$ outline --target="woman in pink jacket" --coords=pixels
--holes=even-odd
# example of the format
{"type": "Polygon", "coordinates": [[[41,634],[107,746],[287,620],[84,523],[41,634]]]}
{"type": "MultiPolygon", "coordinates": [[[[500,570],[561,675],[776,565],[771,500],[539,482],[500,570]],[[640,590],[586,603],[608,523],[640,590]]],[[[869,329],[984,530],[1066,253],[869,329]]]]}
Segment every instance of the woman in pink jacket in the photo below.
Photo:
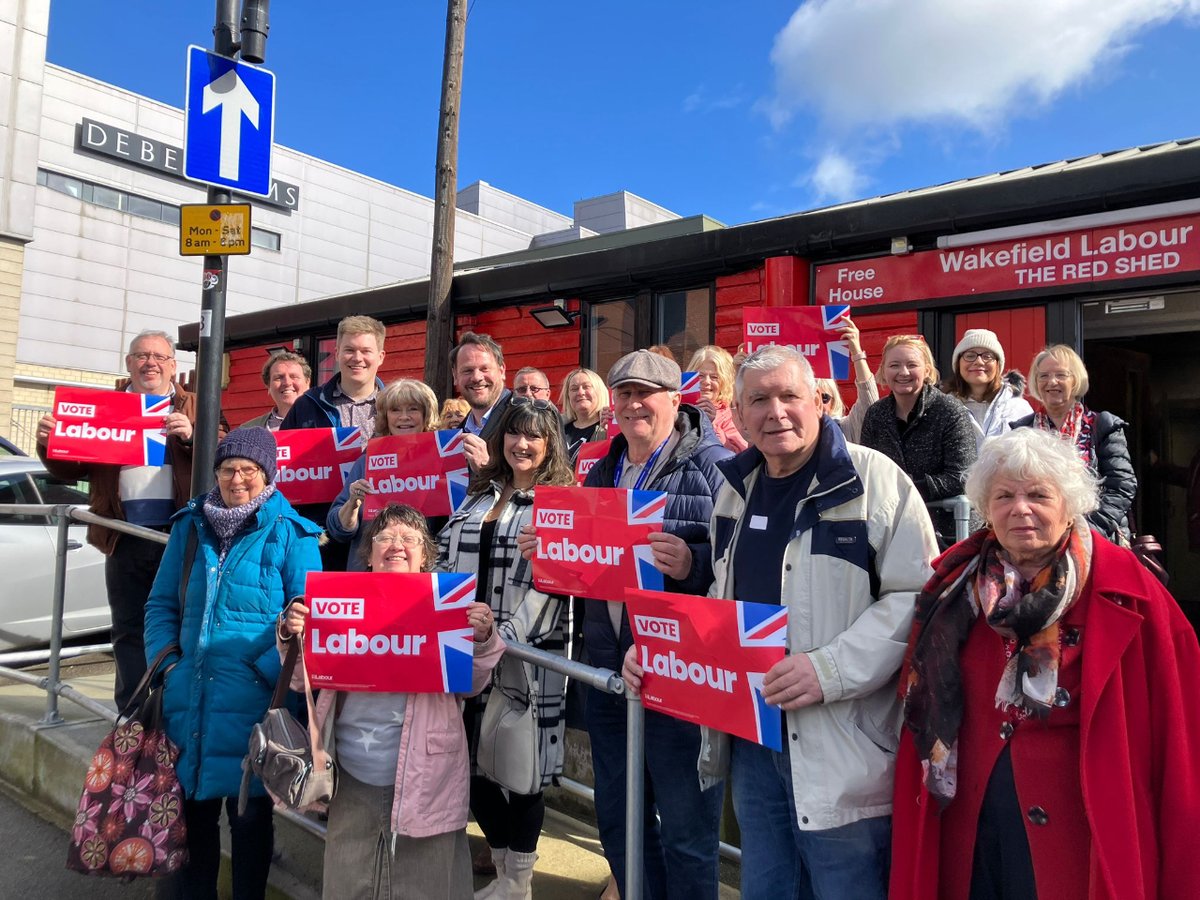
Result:
{"type": "Polygon", "coordinates": [[[748,448],[748,442],[735,425],[731,409],[736,371],[730,354],[718,345],[707,345],[697,350],[690,359],[688,371],[698,372],[700,383],[700,399],[695,405],[710,418],[716,437],[722,445],[736,454],[748,448]]]}
{"type": "MultiPolygon", "coordinates": [[[[458,697],[450,694],[367,693],[322,691],[316,702],[317,727],[332,738],[330,745],[339,767],[339,785],[329,809],[322,894],[328,898],[415,898],[471,900],[472,876],[466,830],[468,811],[468,762],[467,741],[458,697]]],[[[411,507],[392,503],[367,526],[362,544],[367,570],[378,572],[430,572],[436,559],[436,546],[426,527],[425,516],[411,507]]],[[[466,613],[475,638],[472,693],[480,692],[505,648],[487,604],[471,603],[466,613]]],[[[309,609],[299,602],[290,605],[279,626],[281,642],[302,634],[309,609]]]]}

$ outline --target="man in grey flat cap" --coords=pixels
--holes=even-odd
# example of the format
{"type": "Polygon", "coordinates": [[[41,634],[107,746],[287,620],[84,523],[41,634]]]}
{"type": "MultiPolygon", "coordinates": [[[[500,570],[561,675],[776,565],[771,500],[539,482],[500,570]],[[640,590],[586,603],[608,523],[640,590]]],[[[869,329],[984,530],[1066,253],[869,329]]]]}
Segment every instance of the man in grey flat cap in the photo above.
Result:
{"type": "MultiPolygon", "coordinates": [[[[655,564],[664,574],[667,591],[704,595],[712,582],[709,524],[715,495],[723,480],[715,464],[731,455],[718,441],[706,416],[693,406],[681,403],[681,371],[675,362],[643,349],[623,356],[610,370],[608,380],[620,435],[614,438],[609,453],[592,467],[584,486],[655,490],[668,493],[663,532],[650,535],[655,564]]],[[[683,897],[710,900],[717,897],[718,830],[723,784],[700,791],[696,768],[701,739],[698,726],[648,710],[645,725],[645,886],[647,898],[683,897]]],[[[625,883],[626,700],[589,688],[586,713],[595,778],[595,806],[602,845],[619,885],[625,883]]],[[[590,599],[585,601],[584,642],[590,664],[618,671],[633,638],[624,604],[590,599]]],[[[521,550],[531,557],[537,538],[532,528],[520,540],[521,550]]]]}

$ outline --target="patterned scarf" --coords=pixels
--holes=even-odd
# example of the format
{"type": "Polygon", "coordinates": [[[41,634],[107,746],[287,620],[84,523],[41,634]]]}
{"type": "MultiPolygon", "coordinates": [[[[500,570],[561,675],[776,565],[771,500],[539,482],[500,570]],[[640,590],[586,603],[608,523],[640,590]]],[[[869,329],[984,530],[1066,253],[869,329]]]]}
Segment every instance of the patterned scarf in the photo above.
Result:
{"type": "Polygon", "coordinates": [[[1081,458],[1089,467],[1094,467],[1092,438],[1095,420],[1095,413],[1087,409],[1080,401],[1077,401],[1065,417],[1061,426],[1055,426],[1047,414],[1043,411],[1036,413],[1033,423],[1035,427],[1052,433],[1056,432],[1064,439],[1072,442],[1081,458]]]}
{"type": "Polygon", "coordinates": [[[204,515],[218,537],[219,545],[219,565],[223,563],[236,535],[246,523],[270,497],[275,491],[275,484],[268,484],[261,493],[247,503],[234,507],[227,507],[221,497],[219,488],[215,486],[206,497],[202,507],[204,515]]]}
{"type": "Polygon", "coordinates": [[[900,682],[906,724],[913,733],[923,769],[925,786],[944,808],[954,797],[957,789],[957,741],[962,719],[964,696],[959,656],[975,619],[982,613],[988,625],[1004,637],[1010,651],[995,694],[996,705],[1017,721],[1029,715],[1046,716],[1054,706],[1061,650],[1059,620],[1078,598],[1089,574],[1092,552],[1091,533],[1085,521],[1078,518],[1057,547],[1054,560],[1024,586],[1019,572],[1007,559],[992,529],[982,530],[952,548],[938,560],[934,574],[917,598],[915,616],[900,682]]]}

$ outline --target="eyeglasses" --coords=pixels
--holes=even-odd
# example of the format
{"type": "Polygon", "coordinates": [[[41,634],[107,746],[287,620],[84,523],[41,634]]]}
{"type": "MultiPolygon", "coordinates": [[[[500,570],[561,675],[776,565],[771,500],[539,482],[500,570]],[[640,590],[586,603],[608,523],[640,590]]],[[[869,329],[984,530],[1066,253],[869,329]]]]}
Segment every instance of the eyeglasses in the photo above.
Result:
{"type": "Polygon", "coordinates": [[[990,352],[978,352],[973,350],[969,350],[961,354],[961,359],[965,360],[969,363],[979,361],[986,363],[991,363],[998,360],[998,356],[990,352]]]}
{"type": "Polygon", "coordinates": [[[517,394],[513,394],[510,398],[510,406],[515,407],[521,407],[532,406],[533,409],[540,411],[555,409],[549,400],[540,398],[533,398],[517,394]]]}
{"type": "Polygon", "coordinates": [[[412,534],[393,534],[381,533],[372,538],[373,543],[380,546],[387,545],[393,546],[402,545],[407,549],[411,549],[418,546],[423,542],[420,536],[412,534]]]}
{"type": "Polygon", "coordinates": [[[550,391],[549,387],[544,387],[537,385],[525,384],[518,387],[514,388],[514,394],[520,396],[536,396],[540,394],[544,394],[548,395],[550,391]]]}
{"type": "Polygon", "coordinates": [[[146,352],[136,352],[128,354],[130,358],[139,363],[147,362],[151,360],[160,364],[174,359],[174,357],[158,353],[146,352]]]}
{"type": "Polygon", "coordinates": [[[217,469],[217,475],[224,480],[232,480],[236,475],[240,475],[244,481],[249,481],[253,479],[258,475],[262,473],[262,469],[257,466],[244,466],[240,467],[230,466],[223,466],[217,469]]]}

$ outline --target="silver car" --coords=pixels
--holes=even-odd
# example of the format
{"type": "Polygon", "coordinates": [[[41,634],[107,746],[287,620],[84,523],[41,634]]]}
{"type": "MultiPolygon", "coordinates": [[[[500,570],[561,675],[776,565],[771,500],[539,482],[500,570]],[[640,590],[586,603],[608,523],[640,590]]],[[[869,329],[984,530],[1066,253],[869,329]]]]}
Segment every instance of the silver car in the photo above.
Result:
{"type": "MultiPolygon", "coordinates": [[[[0,513],[0,650],[49,642],[50,633],[57,533],[54,524],[46,517],[0,513]]],[[[105,555],[86,543],[86,525],[72,523],[68,545],[64,627],[64,637],[107,631],[111,626],[104,574],[105,555]]],[[[88,504],[88,482],[53,479],[36,457],[0,456],[0,504],[88,504]]]]}

